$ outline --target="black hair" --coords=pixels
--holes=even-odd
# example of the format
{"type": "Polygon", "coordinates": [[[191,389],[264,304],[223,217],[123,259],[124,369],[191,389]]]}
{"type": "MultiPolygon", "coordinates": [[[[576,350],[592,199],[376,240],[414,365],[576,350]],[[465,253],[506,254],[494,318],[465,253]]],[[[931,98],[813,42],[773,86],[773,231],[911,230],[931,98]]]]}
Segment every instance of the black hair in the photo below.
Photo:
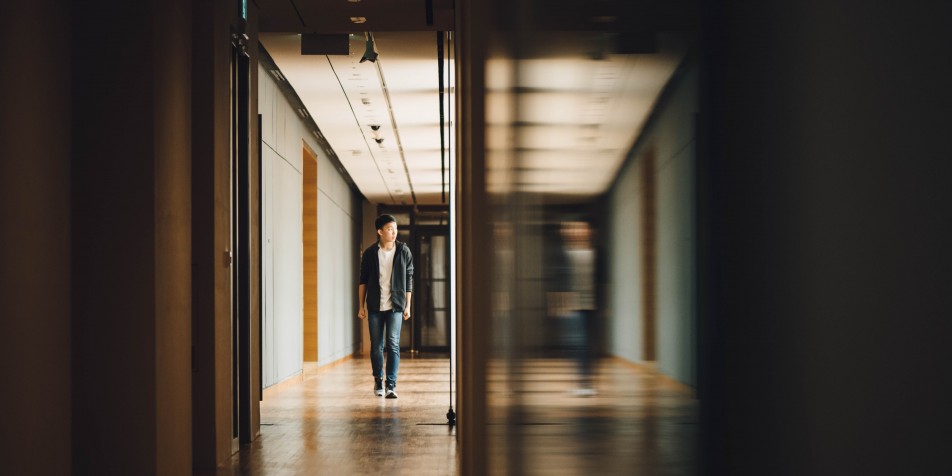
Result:
{"type": "Polygon", "coordinates": [[[377,230],[381,229],[386,225],[391,222],[396,223],[396,219],[394,216],[387,214],[382,214],[375,219],[375,225],[377,230]]]}

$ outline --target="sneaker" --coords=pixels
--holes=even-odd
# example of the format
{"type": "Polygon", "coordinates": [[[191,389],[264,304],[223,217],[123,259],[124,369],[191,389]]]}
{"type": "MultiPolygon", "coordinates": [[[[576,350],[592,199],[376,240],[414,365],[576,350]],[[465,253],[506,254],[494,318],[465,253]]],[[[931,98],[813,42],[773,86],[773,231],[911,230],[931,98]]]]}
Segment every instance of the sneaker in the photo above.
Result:
{"type": "Polygon", "coordinates": [[[383,383],[382,379],[378,378],[375,378],[374,392],[376,396],[384,396],[384,390],[383,383]]]}
{"type": "Polygon", "coordinates": [[[581,387],[583,388],[574,389],[571,393],[572,395],[582,397],[593,397],[598,394],[597,390],[591,387],[581,387]]]}
{"type": "Polygon", "coordinates": [[[396,393],[394,388],[391,387],[387,389],[386,398],[389,399],[397,399],[398,397],[396,393]]]}

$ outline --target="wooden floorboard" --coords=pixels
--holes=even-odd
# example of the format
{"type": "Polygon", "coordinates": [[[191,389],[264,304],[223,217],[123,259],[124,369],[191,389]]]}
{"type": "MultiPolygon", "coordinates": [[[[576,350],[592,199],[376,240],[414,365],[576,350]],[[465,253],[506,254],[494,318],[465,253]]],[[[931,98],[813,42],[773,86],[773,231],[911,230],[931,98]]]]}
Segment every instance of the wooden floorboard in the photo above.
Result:
{"type": "MultiPolygon", "coordinates": [[[[534,359],[517,366],[490,364],[489,427],[492,474],[626,474],[688,475],[696,473],[697,403],[689,391],[652,371],[615,360],[603,360],[597,367],[595,396],[580,396],[577,392],[580,380],[571,361],[553,359],[534,359]]],[[[405,358],[401,361],[397,400],[374,397],[369,359],[356,358],[306,376],[301,382],[273,393],[261,405],[262,425],[260,437],[252,444],[244,446],[216,475],[302,475],[320,474],[459,475],[455,430],[444,425],[449,404],[449,370],[446,358],[405,358]]]]}

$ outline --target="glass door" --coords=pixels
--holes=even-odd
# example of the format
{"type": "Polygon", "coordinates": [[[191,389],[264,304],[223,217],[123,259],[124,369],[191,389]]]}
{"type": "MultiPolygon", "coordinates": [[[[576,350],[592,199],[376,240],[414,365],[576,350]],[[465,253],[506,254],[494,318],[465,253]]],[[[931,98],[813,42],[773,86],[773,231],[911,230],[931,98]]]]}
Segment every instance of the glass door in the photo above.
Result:
{"type": "Polygon", "coordinates": [[[446,227],[431,228],[418,227],[419,255],[415,261],[415,283],[413,304],[414,312],[413,322],[414,334],[414,346],[416,350],[437,352],[448,352],[450,340],[449,310],[450,294],[449,249],[449,236],[446,227]]]}

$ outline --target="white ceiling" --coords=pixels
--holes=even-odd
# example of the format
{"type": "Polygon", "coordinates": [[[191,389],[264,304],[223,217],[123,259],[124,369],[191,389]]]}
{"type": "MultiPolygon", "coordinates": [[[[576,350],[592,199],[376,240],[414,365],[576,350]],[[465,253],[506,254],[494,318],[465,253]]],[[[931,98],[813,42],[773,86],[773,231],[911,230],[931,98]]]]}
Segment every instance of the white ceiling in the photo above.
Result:
{"type": "MultiPolygon", "coordinates": [[[[487,133],[490,188],[499,191],[517,189],[545,194],[552,201],[582,201],[604,192],[611,184],[664,87],[683,58],[688,44],[686,35],[660,34],[658,53],[630,55],[604,55],[602,59],[593,59],[590,41],[562,42],[558,54],[518,61],[491,61],[487,69],[487,133]],[[511,94],[514,84],[520,94],[511,94]]],[[[364,36],[352,35],[350,56],[301,56],[299,34],[262,33],[260,40],[296,91],[361,192],[373,203],[414,204],[442,204],[436,35],[432,32],[380,32],[374,34],[379,56],[377,63],[358,63],[364,51],[364,36]],[[381,146],[376,143],[370,125],[380,125],[381,146]]],[[[448,87],[445,103],[456,106],[448,87]]],[[[447,141],[454,135],[447,129],[447,141]]]]}
{"type": "Polygon", "coordinates": [[[543,194],[549,203],[585,201],[607,190],[634,144],[662,91],[686,53],[689,36],[684,34],[658,34],[658,52],[650,54],[593,54],[591,37],[581,34],[571,40],[568,33],[562,33],[556,53],[517,62],[497,61],[489,63],[487,81],[490,90],[487,105],[489,169],[488,178],[491,191],[503,192],[514,190],[543,194]],[[519,94],[514,95],[510,85],[514,85],[519,94]]]}
{"type": "MultiPolygon", "coordinates": [[[[297,93],[317,125],[360,190],[371,202],[390,204],[442,204],[442,183],[437,49],[436,32],[381,32],[373,34],[379,56],[376,63],[358,63],[365,50],[365,35],[351,35],[350,55],[301,55],[299,34],[262,33],[260,40],[297,93]],[[379,131],[372,130],[371,125],[380,125],[379,131]],[[375,140],[376,136],[384,140],[379,145],[375,140]]],[[[448,79],[444,75],[446,87],[444,108],[454,100],[448,79]]],[[[444,113],[447,142],[452,135],[449,115],[444,113]]],[[[444,74],[454,66],[444,58],[444,74]]],[[[447,149],[446,157],[447,167],[451,159],[447,149]]]]}

